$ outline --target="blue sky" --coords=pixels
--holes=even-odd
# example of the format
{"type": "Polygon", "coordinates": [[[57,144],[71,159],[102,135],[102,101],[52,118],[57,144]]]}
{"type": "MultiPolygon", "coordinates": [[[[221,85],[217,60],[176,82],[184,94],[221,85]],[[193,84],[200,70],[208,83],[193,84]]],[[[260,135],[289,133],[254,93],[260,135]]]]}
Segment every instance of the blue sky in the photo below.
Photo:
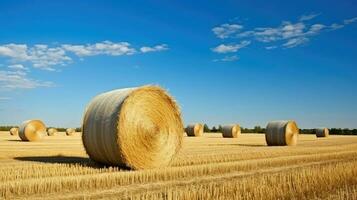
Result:
{"type": "Polygon", "coordinates": [[[336,127],[357,128],[357,50],[357,5],[355,1],[298,1],[294,2],[274,1],[265,2],[257,1],[132,1],[128,2],[112,1],[45,1],[0,1],[0,124],[18,124],[25,120],[33,118],[43,119],[48,126],[79,126],[85,106],[95,95],[112,89],[150,84],[160,85],[169,91],[180,103],[185,123],[205,122],[211,125],[237,123],[244,127],[263,126],[270,120],[295,119],[301,128],[325,127],[336,127]]]}

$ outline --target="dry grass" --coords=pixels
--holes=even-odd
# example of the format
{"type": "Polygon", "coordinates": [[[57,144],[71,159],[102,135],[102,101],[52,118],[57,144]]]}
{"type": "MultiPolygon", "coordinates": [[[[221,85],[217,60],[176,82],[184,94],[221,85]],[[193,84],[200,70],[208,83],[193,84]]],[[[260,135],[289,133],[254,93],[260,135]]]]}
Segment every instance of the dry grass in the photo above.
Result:
{"type": "Polygon", "coordinates": [[[202,137],[185,137],[182,150],[170,167],[150,170],[133,171],[117,168],[100,166],[90,161],[86,155],[79,136],[66,137],[64,132],[52,137],[45,137],[44,141],[36,143],[23,142],[15,136],[11,136],[6,132],[0,132],[0,199],[4,198],[35,199],[41,198],[48,199],[52,198],[61,199],[163,199],[310,199],[357,199],[357,136],[333,136],[317,140],[315,135],[299,135],[299,145],[291,147],[266,147],[264,134],[243,134],[237,139],[221,138],[221,134],[207,134],[202,137]]]}

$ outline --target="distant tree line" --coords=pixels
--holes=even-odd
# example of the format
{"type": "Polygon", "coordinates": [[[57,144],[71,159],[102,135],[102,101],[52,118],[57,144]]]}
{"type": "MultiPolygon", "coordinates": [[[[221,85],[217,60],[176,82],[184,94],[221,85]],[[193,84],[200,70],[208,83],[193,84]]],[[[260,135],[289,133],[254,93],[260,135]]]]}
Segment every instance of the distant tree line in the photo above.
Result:
{"type": "MultiPolygon", "coordinates": [[[[343,128],[345,129],[339,128],[332,128],[328,130],[331,135],[357,135],[357,129],[351,129],[343,128]]],[[[265,128],[263,128],[259,126],[255,126],[254,128],[249,128],[241,127],[241,132],[244,133],[265,133],[265,128]]],[[[222,132],[222,126],[220,125],[218,126],[214,126],[211,128],[210,129],[206,123],[204,126],[204,131],[208,133],[218,133],[222,132]]],[[[315,129],[300,129],[300,133],[303,134],[316,134],[316,133],[315,129]]]]}
{"type": "MultiPolygon", "coordinates": [[[[351,129],[343,128],[345,129],[337,128],[333,128],[329,129],[329,134],[334,135],[357,135],[357,129],[351,129]]],[[[300,133],[303,134],[316,134],[316,133],[315,129],[300,129],[300,133]]]]}

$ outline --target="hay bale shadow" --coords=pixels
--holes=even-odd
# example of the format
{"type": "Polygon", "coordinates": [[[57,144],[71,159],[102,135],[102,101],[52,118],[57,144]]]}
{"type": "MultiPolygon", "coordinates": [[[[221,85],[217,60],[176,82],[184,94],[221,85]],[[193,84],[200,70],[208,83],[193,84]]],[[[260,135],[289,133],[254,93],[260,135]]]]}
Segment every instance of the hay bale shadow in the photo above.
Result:
{"type": "MultiPolygon", "coordinates": [[[[110,167],[110,166],[98,163],[94,161],[89,158],[84,157],[68,156],[59,155],[55,156],[35,156],[19,157],[15,157],[14,160],[25,161],[40,162],[44,163],[59,164],[70,164],[79,165],[83,167],[98,168],[103,168],[110,167]]],[[[121,170],[129,170],[129,168],[125,167],[117,167],[121,170]]]]}

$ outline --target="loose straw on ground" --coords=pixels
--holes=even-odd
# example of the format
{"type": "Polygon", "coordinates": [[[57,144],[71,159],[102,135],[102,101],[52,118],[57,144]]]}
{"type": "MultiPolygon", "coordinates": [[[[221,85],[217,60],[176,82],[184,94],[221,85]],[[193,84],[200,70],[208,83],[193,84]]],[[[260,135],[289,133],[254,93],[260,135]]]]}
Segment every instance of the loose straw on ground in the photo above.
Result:
{"type": "Polygon", "coordinates": [[[144,87],[120,89],[101,94],[97,96],[92,100],[87,108],[83,119],[82,132],[82,138],[84,146],[90,158],[98,162],[110,165],[126,166],[135,169],[144,169],[168,166],[181,147],[184,129],[179,109],[173,98],[160,87],[152,86],[144,86],[144,87]]]}
{"type": "Polygon", "coordinates": [[[265,137],[266,135],[266,141],[269,146],[282,146],[286,145],[290,146],[295,145],[297,144],[298,134],[299,134],[299,130],[295,121],[272,121],[274,122],[269,122],[266,128],[266,132],[265,137]]]}
{"type": "Polygon", "coordinates": [[[198,123],[194,124],[191,124],[186,127],[185,131],[187,135],[187,136],[192,137],[199,137],[203,135],[204,131],[204,126],[202,124],[198,123]]]}
{"type": "Polygon", "coordinates": [[[40,120],[29,120],[24,122],[23,122],[19,129],[19,137],[24,141],[37,141],[42,139],[46,134],[46,127],[44,123],[40,120]]]}
{"type": "Polygon", "coordinates": [[[316,131],[316,136],[319,137],[328,137],[329,135],[329,129],[327,128],[318,128],[314,131],[316,131]]]}
{"type": "Polygon", "coordinates": [[[241,129],[239,125],[238,124],[235,124],[231,125],[226,125],[222,127],[222,136],[225,138],[237,138],[241,133],[241,129]]]}

